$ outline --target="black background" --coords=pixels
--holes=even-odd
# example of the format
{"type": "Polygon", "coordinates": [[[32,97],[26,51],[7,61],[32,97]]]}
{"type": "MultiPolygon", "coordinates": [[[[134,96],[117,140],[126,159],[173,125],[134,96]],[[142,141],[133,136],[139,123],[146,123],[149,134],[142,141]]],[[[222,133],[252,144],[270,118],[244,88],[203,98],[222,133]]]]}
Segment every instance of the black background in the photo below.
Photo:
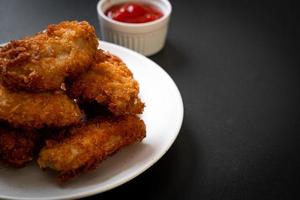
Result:
{"type": "MultiPolygon", "coordinates": [[[[182,95],[185,108],[185,115],[183,125],[179,135],[173,146],[160,161],[140,176],[122,186],[94,197],[100,198],[147,199],[292,199],[299,189],[300,150],[299,73],[299,24],[296,18],[300,10],[295,1],[250,1],[246,0],[228,1],[197,1],[171,0],[173,11],[166,46],[161,52],[151,58],[165,69],[177,84],[182,95]]],[[[47,24],[69,19],[86,20],[95,26],[99,37],[100,33],[97,17],[95,0],[55,0],[51,1],[29,0],[24,1],[8,0],[0,0],[0,43],[32,34],[45,28],[47,24]]]]}

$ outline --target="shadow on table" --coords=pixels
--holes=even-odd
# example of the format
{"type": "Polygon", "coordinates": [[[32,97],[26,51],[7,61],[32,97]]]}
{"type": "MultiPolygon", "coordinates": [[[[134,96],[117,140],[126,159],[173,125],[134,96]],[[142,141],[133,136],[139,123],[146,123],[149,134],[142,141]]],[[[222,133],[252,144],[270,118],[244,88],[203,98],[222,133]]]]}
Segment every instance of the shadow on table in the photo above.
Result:
{"type": "Polygon", "coordinates": [[[180,46],[179,46],[171,41],[168,41],[167,39],[165,46],[161,51],[154,55],[149,57],[149,58],[157,63],[163,68],[167,71],[170,70],[174,70],[175,67],[181,68],[181,70],[186,63],[186,60],[187,58],[185,54],[187,52],[182,52],[180,46]]]}
{"type": "Polygon", "coordinates": [[[127,183],[110,191],[97,195],[97,198],[101,199],[104,198],[113,199],[119,197],[131,199],[137,198],[148,199],[172,199],[170,198],[178,199],[178,194],[188,194],[191,184],[196,184],[199,177],[203,177],[204,170],[202,161],[198,158],[201,158],[201,147],[194,137],[195,133],[191,132],[188,126],[184,122],[180,133],[174,144],[164,157],[160,159],[157,163],[141,175],[127,183]]]}

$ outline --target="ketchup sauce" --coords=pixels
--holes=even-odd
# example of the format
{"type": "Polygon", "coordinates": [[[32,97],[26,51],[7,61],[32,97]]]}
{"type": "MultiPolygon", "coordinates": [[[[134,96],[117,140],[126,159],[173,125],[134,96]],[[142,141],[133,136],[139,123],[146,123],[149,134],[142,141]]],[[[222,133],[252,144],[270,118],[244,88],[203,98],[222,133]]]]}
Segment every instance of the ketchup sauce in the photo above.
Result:
{"type": "Polygon", "coordinates": [[[105,15],[112,19],[113,19],[120,22],[131,23],[144,23],[153,21],[158,19],[162,17],[164,15],[163,14],[159,9],[152,5],[148,4],[132,2],[127,2],[129,3],[125,3],[114,5],[105,11],[105,15]]]}

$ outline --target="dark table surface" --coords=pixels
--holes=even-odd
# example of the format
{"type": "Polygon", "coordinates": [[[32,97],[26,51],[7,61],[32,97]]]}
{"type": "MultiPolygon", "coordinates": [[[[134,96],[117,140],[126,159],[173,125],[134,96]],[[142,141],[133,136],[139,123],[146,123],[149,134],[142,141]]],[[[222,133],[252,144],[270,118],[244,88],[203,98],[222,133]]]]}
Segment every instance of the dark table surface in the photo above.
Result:
{"type": "MultiPolygon", "coordinates": [[[[296,19],[300,7],[293,1],[250,1],[246,0],[228,1],[194,1],[172,0],[173,11],[166,47],[155,56],[150,57],[167,71],[177,84],[182,95],[185,108],[185,117],[179,136],[172,147],[161,160],[144,173],[133,180],[113,190],[94,196],[100,199],[112,197],[150,199],[291,199],[299,187],[300,151],[299,80],[299,24],[296,19]]],[[[43,29],[47,24],[69,19],[86,20],[95,26],[99,37],[100,33],[96,10],[96,0],[54,0],[50,1],[30,0],[0,0],[0,43],[32,34],[43,29]]]]}

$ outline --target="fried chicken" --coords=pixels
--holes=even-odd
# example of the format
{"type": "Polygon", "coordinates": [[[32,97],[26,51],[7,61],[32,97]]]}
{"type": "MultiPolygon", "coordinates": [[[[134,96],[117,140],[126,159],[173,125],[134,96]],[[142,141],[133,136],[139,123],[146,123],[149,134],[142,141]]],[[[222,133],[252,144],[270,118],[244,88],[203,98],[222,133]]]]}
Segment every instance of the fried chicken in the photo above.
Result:
{"type": "Polygon", "coordinates": [[[34,154],[37,149],[38,145],[38,139],[39,139],[38,135],[36,131],[32,131],[18,130],[6,127],[2,126],[1,124],[0,131],[0,158],[4,163],[17,168],[22,167],[33,159],[34,154]]]}
{"type": "Polygon", "coordinates": [[[81,172],[85,172],[95,168],[98,164],[106,158],[119,150],[124,146],[141,141],[145,136],[145,123],[136,116],[125,116],[121,117],[102,118],[88,122],[87,124],[69,129],[68,136],[61,140],[50,140],[46,141],[46,145],[40,152],[38,160],[38,163],[41,168],[50,168],[60,172],[59,179],[61,181],[65,181],[81,172]]]}
{"type": "Polygon", "coordinates": [[[55,25],[49,25],[46,30],[26,38],[12,41],[0,49],[0,160],[14,167],[21,167],[38,156],[38,165],[43,169],[49,168],[59,173],[58,180],[63,182],[79,174],[96,168],[99,163],[125,146],[142,141],[146,134],[145,122],[136,115],[143,112],[144,104],[139,97],[139,84],[134,78],[132,73],[121,59],[107,52],[97,50],[98,42],[94,28],[86,22],[66,21],[55,25]]]}
{"type": "Polygon", "coordinates": [[[107,107],[113,114],[117,115],[140,114],[143,112],[144,105],[138,96],[139,91],[139,87],[138,82],[134,80],[133,75],[124,62],[119,58],[109,53],[98,50],[95,63],[91,67],[88,72],[81,75],[71,86],[70,91],[70,95],[75,98],[79,98],[81,101],[86,102],[96,101],[101,104],[107,107]]]}
{"type": "Polygon", "coordinates": [[[51,126],[58,127],[70,125],[75,124],[80,122],[83,116],[81,111],[76,103],[65,94],[61,91],[57,92],[53,92],[31,93],[20,91],[12,91],[6,88],[0,84],[0,120],[7,122],[15,127],[20,127],[29,129],[36,128],[41,128],[45,126],[51,126]]]}
{"type": "Polygon", "coordinates": [[[24,38],[25,39],[11,41],[11,42],[0,49],[0,70],[6,85],[13,89],[23,89],[31,91],[41,91],[58,89],[64,86],[65,77],[74,77],[86,70],[93,61],[98,45],[98,41],[93,27],[87,22],[65,21],[55,25],[49,25],[46,30],[33,36],[24,38]]]}

